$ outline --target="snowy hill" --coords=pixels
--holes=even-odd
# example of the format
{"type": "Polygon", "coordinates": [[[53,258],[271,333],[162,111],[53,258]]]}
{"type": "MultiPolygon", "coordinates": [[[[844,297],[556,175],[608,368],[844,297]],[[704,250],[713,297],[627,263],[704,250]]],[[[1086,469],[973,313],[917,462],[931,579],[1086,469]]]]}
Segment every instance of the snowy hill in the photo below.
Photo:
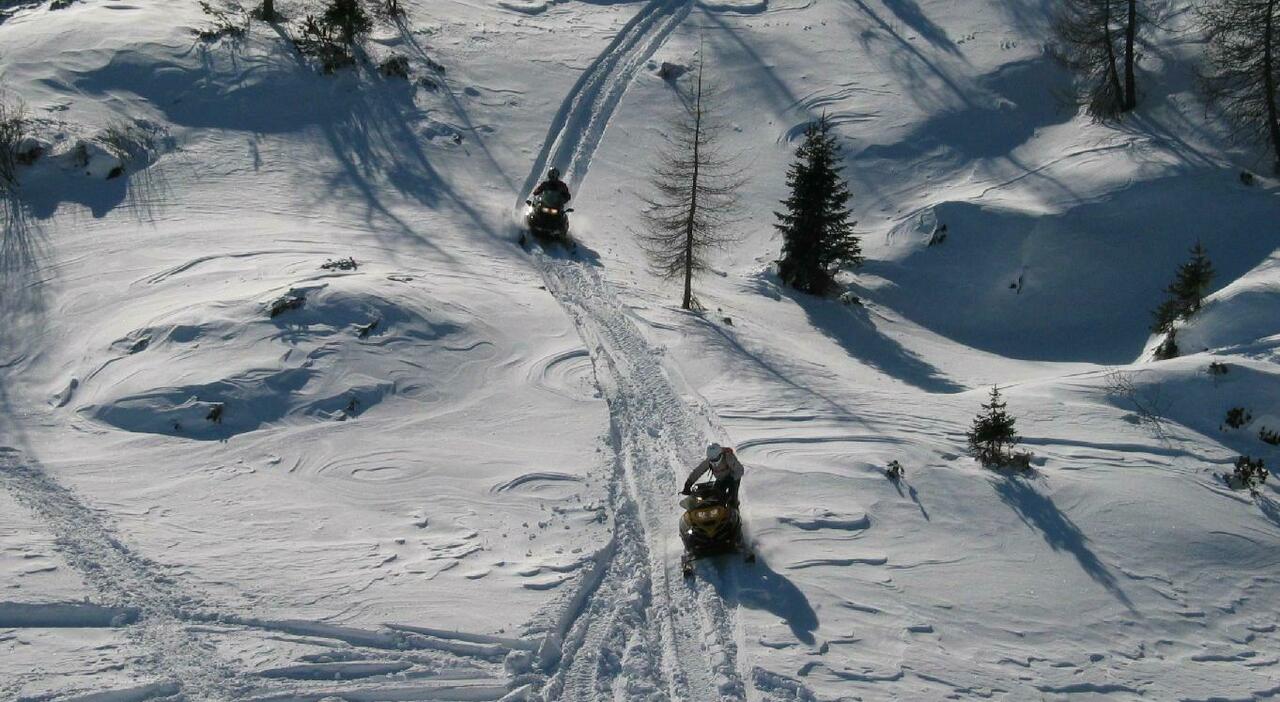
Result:
{"type": "Polygon", "coordinates": [[[1096,124],[1061,100],[1071,79],[1044,51],[1050,3],[977,0],[538,2],[402,2],[404,17],[375,13],[360,66],[323,76],[288,41],[320,3],[279,1],[286,20],[206,42],[194,34],[218,22],[196,2],[136,2],[6,3],[0,11],[0,81],[10,101],[22,100],[44,152],[5,201],[0,283],[0,697],[24,700],[599,700],[1266,699],[1280,695],[1280,495],[1273,481],[1254,499],[1219,478],[1242,453],[1280,464],[1259,430],[1280,430],[1280,242],[1275,181],[1240,182],[1261,151],[1228,141],[1192,90],[1199,45],[1184,2],[1166,5],[1143,53],[1141,109],[1118,124],[1096,124]],[[661,65],[692,66],[702,57],[725,90],[733,148],[749,162],[748,216],[696,289],[705,312],[680,311],[674,286],[649,273],[635,238],[640,200],[664,131],[682,103],[661,65]],[[784,173],[806,123],[825,111],[838,127],[867,265],[842,279],[862,305],[802,295],[779,284],[773,211],[785,193],[784,173]],[[734,445],[747,468],[743,509],[759,561],[704,560],[692,582],[680,577],[676,491],[709,440],[734,445]],[[1218,274],[1203,310],[1177,327],[1182,358],[1154,362],[1149,313],[1195,241],[1207,246],[1218,274]],[[518,209],[548,165],[561,167],[574,190],[576,254],[520,250],[518,209]],[[964,432],[993,383],[1004,388],[1035,469],[1022,477],[986,470],[966,455],[964,432]],[[381,76],[375,66],[394,54],[407,58],[411,79],[381,76]],[[1230,430],[1223,419],[1239,406],[1250,421],[1230,430]],[[882,473],[892,459],[907,469],[896,483],[882,473]]]}

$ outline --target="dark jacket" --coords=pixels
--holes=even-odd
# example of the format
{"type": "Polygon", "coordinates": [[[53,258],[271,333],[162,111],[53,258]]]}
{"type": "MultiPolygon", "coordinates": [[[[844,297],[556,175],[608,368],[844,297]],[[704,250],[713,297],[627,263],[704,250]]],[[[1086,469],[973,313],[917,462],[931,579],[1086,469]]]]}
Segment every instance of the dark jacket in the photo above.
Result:
{"type": "Polygon", "coordinates": [[[562,197],[562,203],[568,203],[571,198],[569,187],[561,180],[546,180],[537,186],[533,192],[534,196],[541,195],[544,191],[551,190],[558,191],[562,197]]]}

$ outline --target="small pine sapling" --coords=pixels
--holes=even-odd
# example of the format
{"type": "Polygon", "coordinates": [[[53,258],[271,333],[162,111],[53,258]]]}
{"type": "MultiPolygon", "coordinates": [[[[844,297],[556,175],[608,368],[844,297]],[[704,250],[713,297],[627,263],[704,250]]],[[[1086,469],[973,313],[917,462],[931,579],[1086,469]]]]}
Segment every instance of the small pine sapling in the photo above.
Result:
{"type": "Polygon", "coordinates": [[[890,461],[885,471],[886,476],[891,480],[896,482],[904,476],[905,472],[903,467],[897,459],[890,461]]]}
{"type": "Polygon", "coordinates": [[[1280,445],[1280,431],[1271,430],[1264,426],[1260,428],[1259,435],[1260,440],[1270,445],[1280,445]]]}
{"type": "Polygon", "coordinates": [[[1023,469],[1028,469],[1032,455],[1028,452],[1013,454],[1011,449],[1021,441],[1015,429],[1016,418],[1007,412],[1007,403],[1002,401],[998,386],[993,386],[988,403],[981,404],[982,410],[974,419],[970,430],[966,433],[970,454],[986,467],[1013,467],[1023,469]]]}

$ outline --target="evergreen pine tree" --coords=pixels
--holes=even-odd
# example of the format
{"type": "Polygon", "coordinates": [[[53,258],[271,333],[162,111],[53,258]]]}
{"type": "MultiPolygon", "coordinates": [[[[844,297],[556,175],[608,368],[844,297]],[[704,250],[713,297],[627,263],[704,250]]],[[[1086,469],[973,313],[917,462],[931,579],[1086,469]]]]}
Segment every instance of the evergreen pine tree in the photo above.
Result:
{"type": "Polygon", "coordinates": [[[971,455],[985,465],[992,466],[1006,465],[1012,459],[1009,450],[1020,441],[1015,430],[1015,418],[1006,411],[1007,404],[1002,401],[998,386],[993,386],[990,396],[989,402],[981,405],[984,411],[974,418],[971,428],[966,434],[971,455]]]}
{"type": "Polygon", "coordinates": [[[1198,311],[1214,275],[1212,265],[1203,246],[1198,241],[1191,251],[1192,258],[1180,267],[1174,282],[1167,290],[1181,305],[1184,317],[1198,311]]]}
{"type": "Polygon", "coordinates": [[[323,16],[323,20],[326,25],[338,29],[340,33],[342,42],[348,46],[354,45],[356,36],[368,31],[372,26],[372,21],[357,0],[331,0],[323,16]]]}
{"type": "MultiPolygon", "coordinates": [[[[1151,330],[1155,333],[1172,333],[1177,320],[1186,318],[1200,309],[1214,275],[1213,267],[1203,246],[1198,241],[1191,251],[1191,259],[1179,267],[1174,280],[1166,289],[1168,296],[1153,312],[1154,321],[1151,330]]],[[[1169,358],[1177,356],[1176,346],[1171,337],[1168,341],[1173,352],[1169,358]]]]}
{"type": "Polygon", "coordinates": [[[805,292],[821,295],[830,289],[835,271],[845,265],[859,266],[863,261],[859,239],[854,233],[847,203],[851,195],[841,173],[844,167],[839,165],[840,146],[831,131],[831,120],[825,114],[806,128],[803,142],[796,152],[796,160],[787,172],[787,182],[792,194],[783,202],[786,213],[774,212],[779,221],[775,226],[785,237],[778,273],[783,282],[805,292]]]}

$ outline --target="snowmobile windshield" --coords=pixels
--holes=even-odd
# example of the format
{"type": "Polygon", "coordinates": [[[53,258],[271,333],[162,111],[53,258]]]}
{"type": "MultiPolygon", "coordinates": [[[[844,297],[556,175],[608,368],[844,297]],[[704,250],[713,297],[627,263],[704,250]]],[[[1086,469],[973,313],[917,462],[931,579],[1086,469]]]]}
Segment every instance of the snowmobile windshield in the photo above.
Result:
{"type": "Polygon", "coordinates": [[[562,207],[564,203],[564,196],[562,192],[554,189],[548,189],[538,195],[535,201],[538,205],[545,207],[558,208],[562,207]]]}

